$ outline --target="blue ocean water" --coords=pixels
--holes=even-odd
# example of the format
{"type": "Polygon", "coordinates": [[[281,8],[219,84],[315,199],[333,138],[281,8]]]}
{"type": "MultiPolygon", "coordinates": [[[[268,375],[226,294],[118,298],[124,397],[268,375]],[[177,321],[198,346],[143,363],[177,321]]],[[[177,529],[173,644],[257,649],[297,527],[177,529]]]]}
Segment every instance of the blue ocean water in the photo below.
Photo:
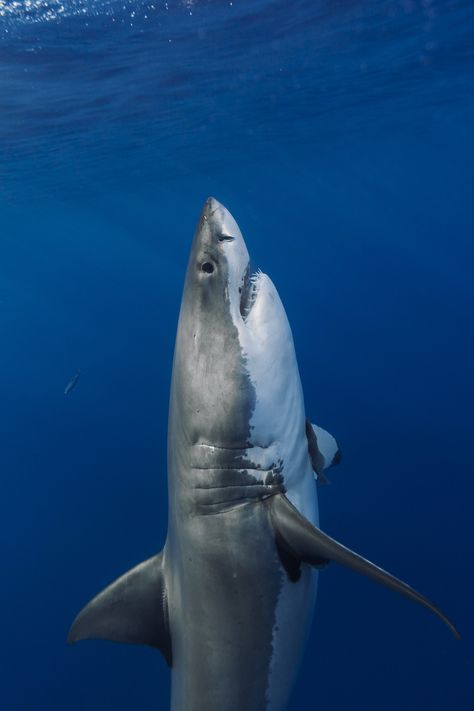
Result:
{"type": "Polygon", "coordinates": [[[255,262],[275,280],[292,324],[309,417],[338,436],[345,458],[320,494],[321,523],[327,532],[422,590],[452,616],[464,636],[460,643],[428,612],[335,565],[323,571],[308,649],[289,710],[466,711],[474,707],[473,507],[474,105],[474,7],[466,0],[188,0],[121,0],[0,0],[0,467],[2,487],[0,505],[2,644],[0,654],[0,707],[7,710],[169,709],[169,674],[163,659],[154,651],[95,641],[67,647],[65,640],[70,623],[83,604],[119,574],[161,548],[167,530],[166,441],[168,394],[175,331],[187,254],[201,203],[214,194],[237,218],[255,262]],[[63,388],[80,367],[78,384],[66,398],[63,388]]]}

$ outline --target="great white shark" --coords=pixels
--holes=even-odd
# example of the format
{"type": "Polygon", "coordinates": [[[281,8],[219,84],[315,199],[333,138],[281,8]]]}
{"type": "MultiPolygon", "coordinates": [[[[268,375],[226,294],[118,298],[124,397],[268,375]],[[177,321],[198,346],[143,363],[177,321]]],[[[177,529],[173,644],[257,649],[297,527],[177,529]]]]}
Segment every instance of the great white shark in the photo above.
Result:
{"type": "Polygon", "coordinates": [[[79,614],[70,629],[68,641],[95,638],[150,645],[160,650],[172,671],[171,711],[282,711],[287,705],[311,623],[319,569],[334,560],[431,609],[459,637],[454,624],[425,597],[400,580],[323,533],[319,527],[316,481],[324,481],[324,471],[341,458],[335,438],[307,419],[291,330],[278,293],[270,278],[260,271],[251,272],[249,255],[239,227],[229,211],[212,197],[203,206],[192,245],[183,293],[176,340],[169,410],[168,451],[169,521],[164,550],[123,575],[92,600],[79,614]]]}

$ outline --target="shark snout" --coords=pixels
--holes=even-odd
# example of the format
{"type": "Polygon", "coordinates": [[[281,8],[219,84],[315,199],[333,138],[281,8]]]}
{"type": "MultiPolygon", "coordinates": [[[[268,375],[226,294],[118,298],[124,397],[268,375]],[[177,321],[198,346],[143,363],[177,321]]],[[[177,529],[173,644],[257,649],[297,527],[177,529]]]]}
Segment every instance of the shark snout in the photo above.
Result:
{"type": "Polygon", "coordinates": [[[202,211],[202,218],[207,225],[214,240],[219,243],[236,241],[244,245],[244,241],[239,228],[234,218],[224,205],[212,196],[207,198],[202,211]]]}
{"type": "Polygon", "coordinates": [[[206,199],[205,205],[205,211],[208,217],[212,216],[220,208],[223,212],[226,208],[215,198],[211,196],[206,199]]]}
{"type": "Polygon", "coordinates": [[[203,210],[203,218],[210,226],[214,236],[219,242],[226,241],[231,241],[241,234],[234,219],[229,211],[218,200],[213,197],[209,197],[206,201],[203,210]]]}

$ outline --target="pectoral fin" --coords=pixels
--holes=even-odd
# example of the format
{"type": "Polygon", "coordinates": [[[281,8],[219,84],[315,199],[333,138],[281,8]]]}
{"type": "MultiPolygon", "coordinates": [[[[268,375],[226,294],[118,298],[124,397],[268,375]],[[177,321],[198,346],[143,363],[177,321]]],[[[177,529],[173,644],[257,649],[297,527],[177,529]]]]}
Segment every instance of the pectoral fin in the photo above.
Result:
{"type": "Polygon", "coordinates": [[[162,564],[163,553],[161,553],[137,565],[106,588],[88,603],[77,616],[69,632],[68,639],[69,644],[84,639],[104,639],[113,641],[148,645],[159,649],[171,667],[171,641],[169,632],[166,593],[162,564]]]}
{"type": "Polygon", "coordinates": [[[456,638],[460,639],[460,634],[452,622],[429,600],[408,585],[336,541],[311,524],[308,520],[303,517],[284,495],[280,494],[268,499],[276,538],[284,541],[287,547],[297,559],[310,565],[320,567],[322,561],[335,561],[360,573],[420,604],[431,610],[435,614],[448,626],[456,638]]]}
{"type": "Polygon", "coordinates": [[[318,483],[323,484],[328,483],[328,479],[324,473],[324,470],[341,462],[341,453],[336,440],[331,434],[322,428],[312,424],[307,418],[306,423],[306,434],[308,445],[308,449],[313,469],[317,477],[318,483]]]}

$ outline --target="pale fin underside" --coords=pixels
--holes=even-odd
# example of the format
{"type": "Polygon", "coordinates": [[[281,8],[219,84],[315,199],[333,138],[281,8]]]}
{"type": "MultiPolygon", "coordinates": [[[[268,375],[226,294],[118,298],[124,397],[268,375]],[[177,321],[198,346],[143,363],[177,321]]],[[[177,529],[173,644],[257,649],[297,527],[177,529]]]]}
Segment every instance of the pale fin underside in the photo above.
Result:
{"type": "Polygon", "coordinates": [[[84,639],[102,639],[120,642],[149,645],[160,650],[167,662],[171,667],[171,641],[169,633],[166,594],[162,565],[163,554],[161,553],[136,566],[107,587],[88,603],[77,616],[69,632],[68,639],[69,644],[84,639]]]}
{"type": "Polygon", "coordinates": [[[319,483],[324,484],[329,482],[323,471],[339,463],[341,459],[341,453],[336,440],[331,434],[322,428],[313,424],[307,419],[306,422],[306,433],[308,444],[308,450],[314,472],[319,483]]]}
{"type": "Polygon", "coordinates": [[[454,624],[448,619],[444,613],[425,597],[405,583],[379,567],[344,546],[322,532],[303,517],[284,495],[280,494],[272,497],[268,500],[276,538],[286,544],[287,550],[298,560],[313,566],[320,567],[323,561],[335,561],[383,585],[428,608],[446,624],[458,640],[460,635],[454,624]]]}

